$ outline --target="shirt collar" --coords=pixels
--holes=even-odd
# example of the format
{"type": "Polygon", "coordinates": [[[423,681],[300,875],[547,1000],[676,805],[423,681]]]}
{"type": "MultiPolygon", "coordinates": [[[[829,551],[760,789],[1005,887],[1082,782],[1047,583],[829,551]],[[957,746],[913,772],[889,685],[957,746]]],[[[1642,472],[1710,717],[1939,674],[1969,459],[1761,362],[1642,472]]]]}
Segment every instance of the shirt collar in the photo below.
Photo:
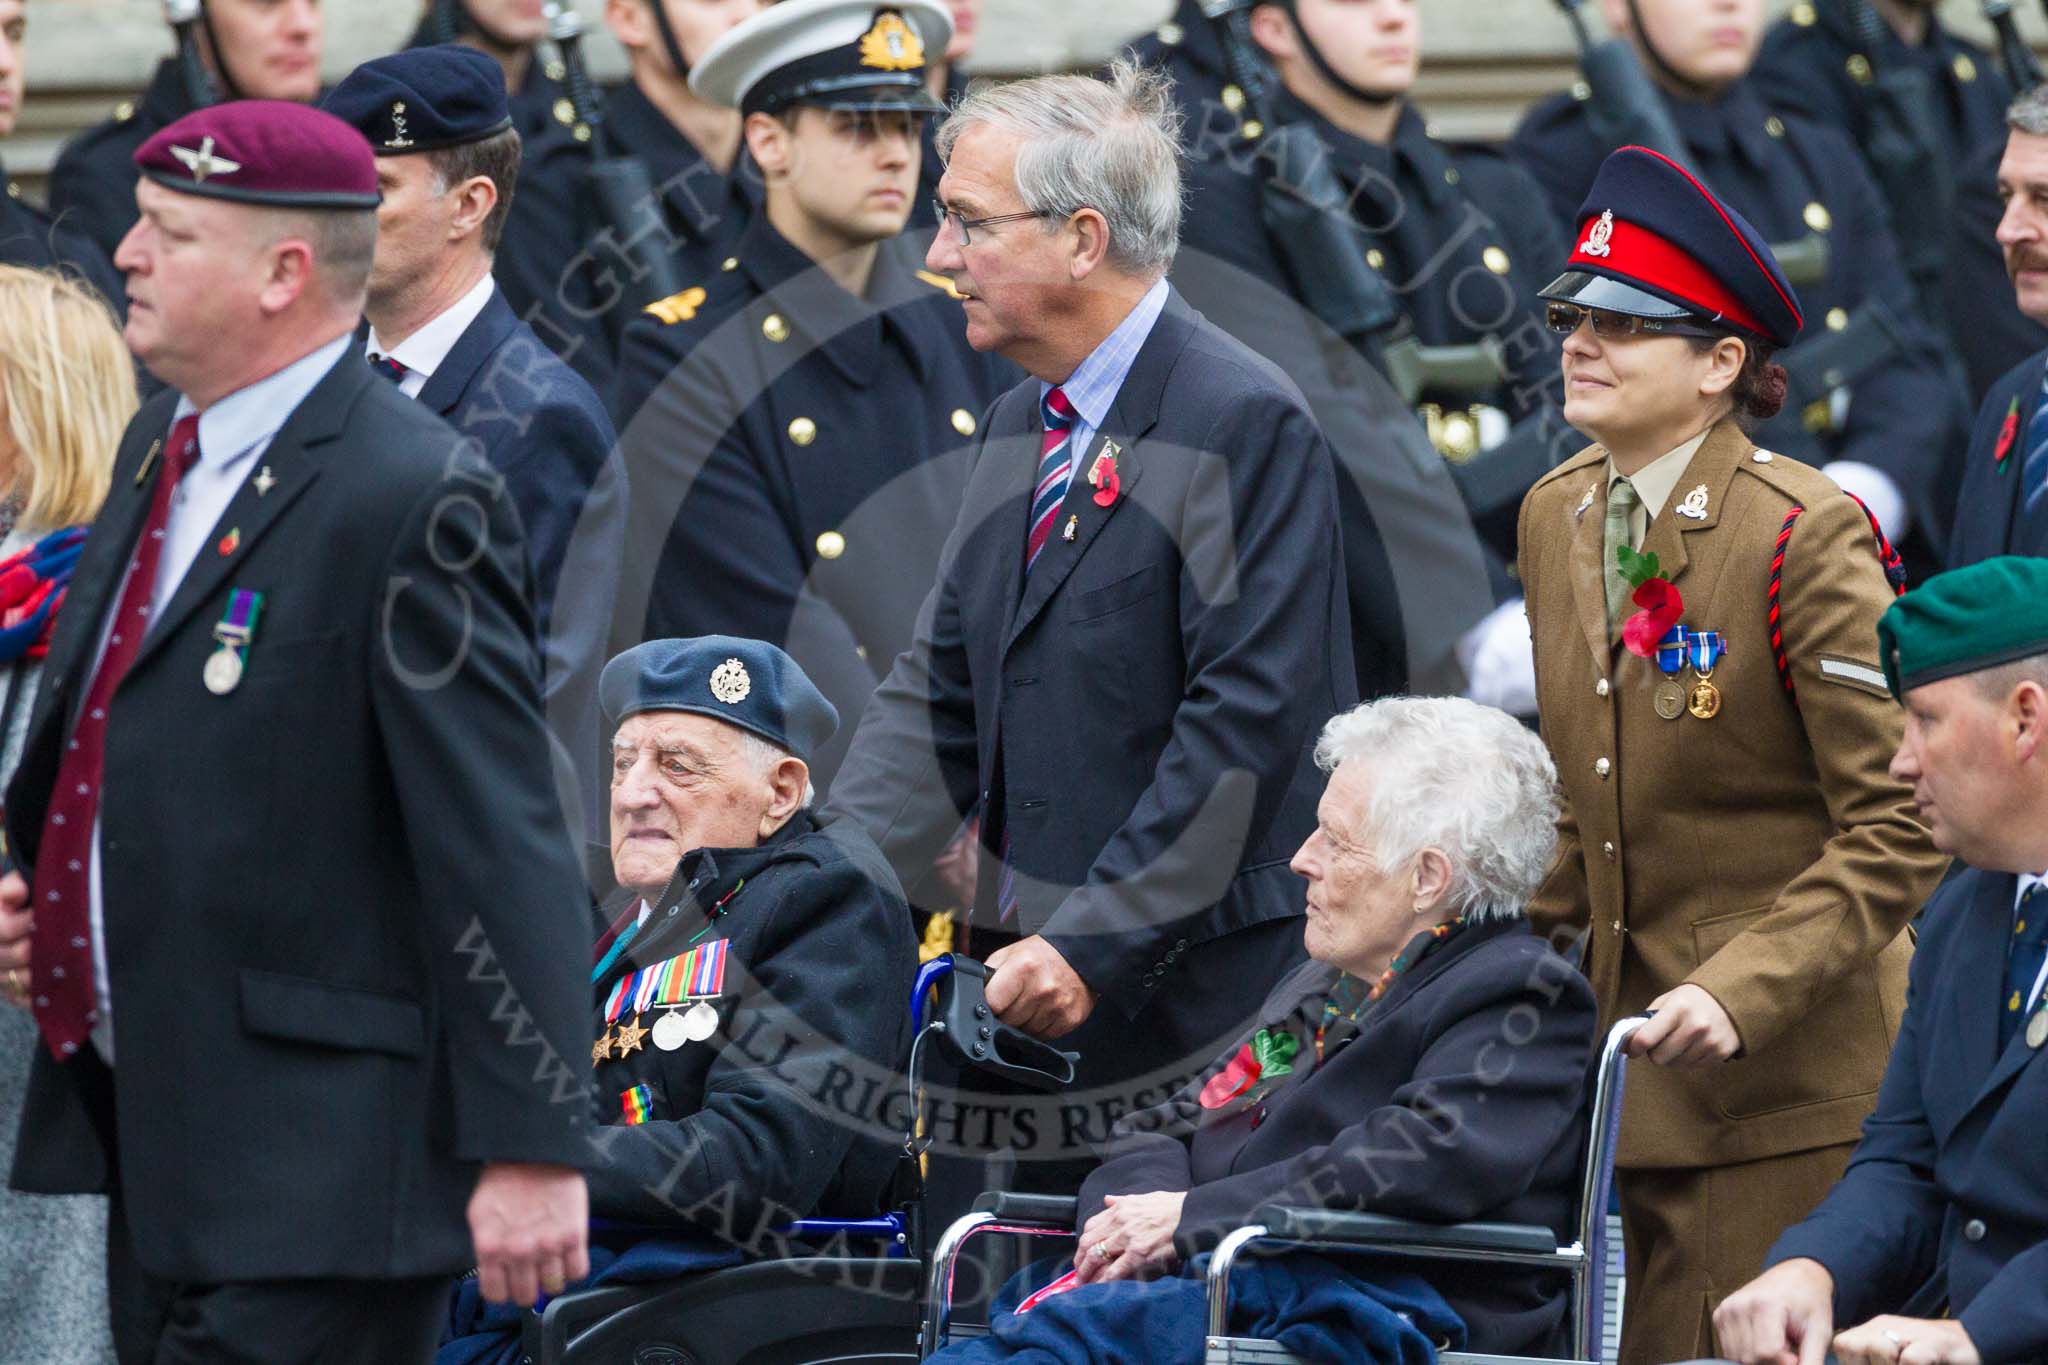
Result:
{"type": "MultiPolygon", "coordinates": [[[[1100,430],[1129,371],[1164,308],[1168,295],[1168,285],[1162,276],[1060,387],[1088,430],[1100,430]]],[[[1041,381],[1041,398],[1055,386],[1041,381]]]]}
{"type": "Polygon", "coordinates": [[[365,343],[366,355],[384,355],[401,363],[410,371],[429,377],[440,367],[461,337],[489,303],[495,286],[492,276],[487,270],[480,280],[459,299],[395,347],[386,347],[372,326],[365,343]]]}
{"type": "MultiPolygon", "coordinates": [[[[270,375],[224,397],[199,415],[200,465],[222,468],[272,438],[353,343],[353,332],[338,337],[270,375]]],[[[173,414],[173,421],[196,411],[190,399],[181,394],[173,414]]]]}
{"type": "Polygon", "coordinates": [[[2039,884],[2048,883],[2048,871],[2041,874],[2018,874],[2015,896],[2015,912],[2020,901],[2032,887],[2039,884]]]}
{"type": "MultiPolygon", "coordinates": [[[[1709,427],[1628,477],[1647,515],[1653,520],[1661,511],[1694,456],[1712,431],[1709,427]]],[[[1609,455],[1607,466],[1607,483],[1609,488],[1620,475],[1609,455]]]]}

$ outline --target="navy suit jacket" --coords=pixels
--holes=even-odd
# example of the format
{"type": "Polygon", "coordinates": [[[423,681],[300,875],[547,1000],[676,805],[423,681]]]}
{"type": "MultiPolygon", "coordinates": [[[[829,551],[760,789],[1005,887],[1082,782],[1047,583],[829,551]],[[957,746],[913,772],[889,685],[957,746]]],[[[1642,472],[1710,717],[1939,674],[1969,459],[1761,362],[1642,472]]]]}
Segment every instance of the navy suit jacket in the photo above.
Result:
{"type": "Polygon", "coordinates": [[[2001,1052],[1997,1046],[1997,1014],[2013,927],[2016,876],[1970,869],[1946,883],[1927,904],[1911,972],[1906,1011],[1872,1115],[1845,1174],[1812,1215],[1787,1231],[1773,1247],[1768,1264],[1805,1256],[1826,1265],[1835,1280],[1838,1327],[1897,1310],[1930,1276],[1943,1275],[1950,1312],[1960,1320],[1987,1364],[2048,1358],[2048,1185],[2041,1177],[2048,1108],[2048,1049],[2028,1047],[2023,1030],[2001,1052]]]}
{"type": "Polygon", "coordinates": [[[1946,561],[1953,569],[2003,554],[2048,555],[2048,503],[2037,504],[2030,517],[2021,506],[2021,471],[2029,444],[2040,436],[2034,424],[2048,362],[2048,352],[2041,352],[2013,367],[1990,389],[1977,412],[1968,447],[1946,561]],[[2010,411],[2018,421],[2003,471],[1995,461],[1999,433],[2010,411]]]}
{"type": "MultiPolygon", "coordinates": [[[[35,1051],[12,1175],[17,1188],[46,1194],[106,1190],[115,1163],[137,1259],[153,1276],[202,1283],[284,1278],[402,1278],[451,1273],[474,1261],[464,1211],[482,1161],[582,1162],[588,1158],[583,882],[552,795],[518,522],[448,425],[374,376],[351,347],[288,417],[153,622],[109,709],[101,806],[102,892],[116,1062],[112,1146],[89,1116],[78,1067],[35,1051]],[[265,601],[239,687],[215,696],[200,681],[232,589],[262,591],[265,601]],[[212,549],[222,526],[240,528],[232,553],[212,549]]],[[[130,422],[56,628],[20,763],[4,795],[8,844],[32,875],[67,736],[96,666],[99,638],[144,522],[176,396],[163,392],[130,422]]]]}
{"type": "MultiPolygon", "coordinates": [[[[1179,1094],[1119,1122],[1100,1166],[1082,1186],[1078,1227],[1100,1210],[1105,1195],[1186,1191],[1174,1244],[1184,1259],[1208,1250],[1272,1202],[1379,1213],[1432,1222],[1480,1220],[1551,1226],[1563,1245],[1573,1239],[1597,1011],[1588,981],[1518,919],[1470,927],[1432,947],[1359,1019],[1355,1035],[1333,1025],[1326,1060],[1318,1067],[1311,1042],[1339,972],[1323,963],[1305,963],[1274,988],[1258,1018],[1301,1039],[1292,1074],[1253,1100],[1203,1108],[1199,1092],[1238,1052],[1233,1044],[1179,1094]]],[[[1511,1351],[1546,1343],[1565,1320],[1567,1302],[1559,1276],[1500,1267],[1471,1270],[1442,1263],[1418,1267],[1465,1319],[1474,1351],[1511,1351]]]]}
{"type": "Polygon", "coordinates": [[[1038,380],[1025,380],[992,406],[936,586],[921,610],[915,640],[871,700],[831,795],[834,810],[859,820],[908,882],[922,874],[978,800],[984,812],[976,919],[993,924],[1006,842],[1020,906],[1006,928],[1046,937],[1102,999],[1097,1017],[1181,1022],[1213,1016],[1233,1030],[1249,1008],[1241,992],[1188,992],[1181,955],[1232,931],[1301,915],[1304,887],[1286,864],[1313,826],[1323,782],[1311,756],[1321,725],[1355,698],[1332,457],[1298,390],[1274,367],[1225,335],[1173,293],[1085,455],[1037,567],[1023,575],[1029,499],[1042,434],[1038,380]],[[1118,496],[1105,508],[1085,477],[1110,442],[1117,446],[1118,496]]]}

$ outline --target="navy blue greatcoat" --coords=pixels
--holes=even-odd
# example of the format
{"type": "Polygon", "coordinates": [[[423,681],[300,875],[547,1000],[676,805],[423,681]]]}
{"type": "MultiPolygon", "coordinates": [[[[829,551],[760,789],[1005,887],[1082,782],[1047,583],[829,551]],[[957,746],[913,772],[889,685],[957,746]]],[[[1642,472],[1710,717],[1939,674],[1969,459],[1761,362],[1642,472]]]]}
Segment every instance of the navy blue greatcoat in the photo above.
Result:
{"type": "Polygon", "coordinates": [[[924,234],[899,236],[879,253],[866,298],[848,293],[771,227],[763,214],[734,247],[734,268],[698,277],[680,299],[636,319],[626,330],[619,409],[627,417],[625,454],[634,496],[631,566],[652,566],[653,574],[621,585],[621,626],[635,639],[724,633],[770,641],[790,652],[842,716],[839,734],[810,758],[816,782],[828,785],[851,741],[855,722],[895,658],[907,648],[961,502],[974,435],[989,404],[1018,378],[1014,366],[966,345],[961,311],[945,279],[916,269],[924,234]]]}
{"type": "Polygon", "coordinates": [[[2030,1046],[2022,1029],[2001,1052],[1997,1046],[1997,1017],[2014,923],[2016,876],[1970,869],[1946,883],[1928,903],[1912,965],[1905,1015],[1871,1116],[1844,1176],[1809,1218],[1789,1229],[1772,1248],[1767,1264],[1804,1256],[1826,1265],[1835,1280],[1837,1328],[1896,1310],[1925,1282],[1940,1276],[1950,1314],[1958,1318],[1986,1362],[2036,1361],[2048,1356],[2048,1187],[2041,1179],[2043,1133],[2048,1130],[2048,1049],[2030,1046]]]}
{"type": "MultiPolygon", "coordinates": [[[[632,267],[619,247],[636,229],[633,225],[602,223],[590,179],[594,143],[576,139],[573,128],[551,120],[527,139],[516,193],[496,257],[495,275],[516,313],[602,396],[613,394],[621,335],[645,298],[632,292],[632,267]]],[[[659,207],[659,226],[645,220],[638,230],[665,233],[666,248],[685,284],[714,269],[757,211],[762,195],[759,171],[743,151],[733,173],[720,172],[630,81],[605,92],[605,120],[595,148],[606,157],[633,157],[643,162],[659,207]]]]}

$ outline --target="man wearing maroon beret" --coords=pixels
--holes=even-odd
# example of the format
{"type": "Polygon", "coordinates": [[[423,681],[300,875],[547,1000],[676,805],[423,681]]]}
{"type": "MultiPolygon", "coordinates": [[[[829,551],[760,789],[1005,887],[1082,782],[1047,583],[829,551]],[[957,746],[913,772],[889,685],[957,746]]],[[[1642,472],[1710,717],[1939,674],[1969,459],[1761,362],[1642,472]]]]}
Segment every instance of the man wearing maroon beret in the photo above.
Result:
{"type": "Polygon", "coordinates": [[[475,1263],[487,1296],[524,1302],[585,1272],[583,1017],[581,879],[552,796],[520,529],[502,484],[441,419],[368,371],[354,341],[376,239],[377,176],[369,145],[333,116],[293,104],[243,100],[175,121],[137,151],[139,220],[114,257],[127,277],[129,346],[169,389],[143,408],[122,439],[109,500],[84,549],[5,811],[7,847],[21,867],[0,880],[0,991],[32,1011],[41,1034],[12,1182],[31,1192],[109,1191],[109,1295],[120,1361],[424,1361],[433,1350],[451,1274],[475,1263]]]}

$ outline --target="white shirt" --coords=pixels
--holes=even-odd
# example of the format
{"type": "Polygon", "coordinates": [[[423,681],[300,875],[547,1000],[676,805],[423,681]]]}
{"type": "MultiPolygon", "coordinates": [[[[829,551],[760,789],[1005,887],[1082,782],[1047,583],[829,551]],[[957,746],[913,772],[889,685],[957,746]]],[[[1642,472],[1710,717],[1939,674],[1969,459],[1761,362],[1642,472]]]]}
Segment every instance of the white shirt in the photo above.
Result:
{"type": "MultiPolygon", "coordinates": [[[[2031,886],[2048,881],[2048,873],[2038,874],[2020,874],[2017,881],[2014,910],[2015,923],[2019,912],[2019,903],[2031,886]]],[[[2043,966],[2038,973],[2027,998],[2023,1014],[2030,1012],[2048,984],[2048,962],[2044,962],[2043,966]]],[[[2048,896],[2038,896],[2036,909],[2041,913],[2048,913],[2048,896]]]]}
{"type": "MultiPolygon", "coordinates": [[[[347,350],[352,337],[348,332],[267,377],[219,400],[199,415],[199,460],[179,483],[168,510],[163,544],[149,606],[150,625],[172,596],[203,547],[213,539],[217,524],[279,429],[347,350]]],[[[91,1035],[94,1046],[110,1065],[113,1061],[112,1015],[104,925],[100,818],[97,813],[92,834],[89,874],[89,915],[98,1018],[91,1035]]],[[[122,591],[117,585],[95,656],[94,673],[104,653],[122,591]]],[[[172,423],[196,410],[189,399],[180,396],[172,423]]]]}
{"type": "Polygon", "coordinates": [[[495,288],[492,276],[487,272],[466,294],[395,347],[386,346],[372,326],[365,344],[365,357],[388,357],[407,367],[409,372],[399,383],[400,391],[408,397],[417,398],[427,381],[440,366],[463,334],[488,304],[495,288]]]}

